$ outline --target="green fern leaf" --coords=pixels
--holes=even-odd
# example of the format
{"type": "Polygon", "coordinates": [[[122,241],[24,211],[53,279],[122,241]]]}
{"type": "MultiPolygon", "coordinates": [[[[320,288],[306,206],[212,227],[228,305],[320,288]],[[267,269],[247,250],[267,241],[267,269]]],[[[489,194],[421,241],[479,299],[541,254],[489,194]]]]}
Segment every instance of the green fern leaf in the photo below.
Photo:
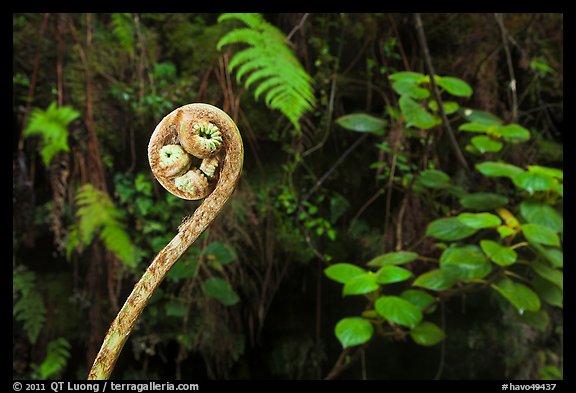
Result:
{"type": "Polygon", "coordinates": [[[40,151],[44,164],[48,167],[54,156],[61,151],[69,151],[68,140],[68,132],[67,128],[70,122],[79,117],[80,113],[68,106],[57,107],[57,105],[54,101],[46,110],[34,109],[31,113],[29,122],[24,131],[24,136],[26,137],[38,135],[42,137],[42,146],[40,151]]]}
{"type": "Polygon", "coordinates": [[[13,274],[13,296],[15,300],[13,307],[13,316],[17,321],[22,322],[23,328],[27,335],[29,340],[33,345],[37,340],[45,321],[46,309],[41,295],[35,289],[35,283],[36,277],[34,273],[29,271],[15,271],[13,274]]]}
{"type": "Polygon", "coordinates": [[[112,13],[112,23],[113,27],[112,31],[118,40],[120,44],[124,49],[130,53],[134,53],[135,43],[135,31],[133,23],[132,16],[130,13],[112,13]]]}
{"type": "Polygon", "coordinates": [[[38,378],[44,380],[57,376],[63,371],[70,356],[70,344],[65,338],[59,338],[49,342],[47,346],[47,354],[40,366],[32,365],[38,375],[38,378]]]}
{"type": "Polygon", "coordinates": [[[218,19],[219,23],[228,20],[239,20],[249,27],[236,28],[224,35],[217,43],[217,49],[221,50],[224,46],[234,44],[245,44],[249,46],[234,54],[229,63],[229,72],[236,72],[236,81],[241,82],[245,76],[244,84],[246,88],[250,88],[253,83],[257,85],[254,94],[255,99],[259,99],[264,93],[264,102],[269,108],[278,110],[291,121],[297,131],[300,131],[299,119],[307,112],[311,111],[316,101],[312,85],[312,79],[304,69],[290,48],[286,37],[279,29],[265,21],[260,14],[227,13],[222,15],[218,19]]]}
{"type": "Polygon", "coordinates": [[[78,209],[76,214],[78,221],[71,231],[68,239],[67,252],[68,256],[73,249],[80,245],[89,245],[97,234],[100,239],[108,250],[112,252],[125,264],[130,267],[134,267],[136,263],[135,248],[122,221],[124,217],[124,213],[115,207],[112,201],[107,194],[96,189],[91,184],[86,184],[79,188],[76,198],[76,202],[78,209]]]}

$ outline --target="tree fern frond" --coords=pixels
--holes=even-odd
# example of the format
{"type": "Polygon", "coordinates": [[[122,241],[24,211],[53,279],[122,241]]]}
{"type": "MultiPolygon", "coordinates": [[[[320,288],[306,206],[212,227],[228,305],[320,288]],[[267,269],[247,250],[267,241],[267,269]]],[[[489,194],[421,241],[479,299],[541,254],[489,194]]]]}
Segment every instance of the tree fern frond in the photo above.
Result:
{"type": "Polygon", "coordinates": [[[42,137],[42,146],[40,151],[44,164],[48,167],[51,161],[56,154],[61,151],[69,151],[68,140],[68,132],[67,128],[70,122],[79,117],[80,113],[68,106],[57,107],[56,102],[52,102],[46,110],[43,110],[35,108],[31,113],[29,122],[24,131],[24,137],[38,135],[42,137]]]}
{"type": "Polygon", "coordinates": [[[69,244],[67,249],[70,250],[70,242],[75,242],[76,244],[89,245],[97,233],[106,248],[118,256],[123,263],[134,268],[136,262],[135,253],[135,248],[122,221],[124,217],[124,213],[115,207],[112,201],[107,194],[96,189],[91,184],[84,184],[79,190],[76,196],[76,202],[78,209],[76,214],[78,222],[74,230],[69,238],[69,244]]]}
{"type": "Polygon", "coordinates": [[[286,37],[279,29],[265,21],[260,14],[230,14],[222,14],[218,20],[221,22],[234,19],[242,22],[249,27],[237,28],[227,33],[218,41],[217,46],[219,50],[226,45],[242,43],[250,46],[237,52],[231,59],[229,63],[229,72],[236,72],[236,81],[241,82],[244,76],[248,76],[244,81],[245,88],[250,88],[253,84],[257,85],[254,94],[256,99],[266,92],[264,100],[269,108],[279,110],[289,119],[298,131],[300,131],[299,119],[305,113],[311,110],[314,106],[316,101],[312,86],[312,80],[293,53],[286,37]]]}

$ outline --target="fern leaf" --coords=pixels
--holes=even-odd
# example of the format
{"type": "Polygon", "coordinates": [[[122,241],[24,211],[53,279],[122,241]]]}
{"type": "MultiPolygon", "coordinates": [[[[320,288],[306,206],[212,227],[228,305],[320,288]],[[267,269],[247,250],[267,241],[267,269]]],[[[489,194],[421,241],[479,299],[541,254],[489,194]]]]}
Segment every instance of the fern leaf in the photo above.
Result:
{"type": "Polygon", "coordinates": [[[229,63],[229,72],[235,72],[237,81],[241,82],[244,76],[248,76],[244,81],[245,88],[250,88],[253,83],[257,85],[254,94],[256,99],[266,92],[264,102],[269,108],[278,110],[290,120],[296,129],[300,131],[299,119],[307,112],[311,111],[316,101],[312,86],[312,80],[295,56],[288,44],[287,38],[279,29],[265,21],[261,14],[249,14],[230,13],[221,15],[218,19],[219,23],[229,20],[238,20],[248,26],[235,29],[224,35],[217,43],[217,49],[221,50],[224,46],[234,44],[245,44],[249,46],[234,54],[229,63]]]}
{"type": "Polygon", "coordinates": [[[36,343],[37,339],[45,321],[46,309],[41,295],[35,289],[35,282],[36,278],[35,273],[28,271],[22,272],[13,272],[13,296],[16,301],[13,307],[13,316],[17,321],[22,322],[23,328],[27,335],[29,340],[32,344],[36,343]]]}
{"type": "Polygon", "coordinates": [[[134,53],[135,43],[135,30],[133,24],[132,15],[129,13],[112,13],[112,23],[113,27],[112,32],[117,38],[119,42],[124,49],[130,53],[134,53]]]}
{"type": "Polygon", "coordinates": [[[265,22],[264,18],[258,13],[226,13],[219,16],[218,21],[220,23],[225,20],[234,19],[240,20],[250,27],[252,28],[256,28],[265,22]]]}
{"type": "Polygon", "coordinates": [[[40,366],[36,366],[34,367],[38,375],[39,379],[45,380],[60,374],[64,369],[70,356],[70,344],[65,338],[59,338],[49,342],[47,346],[47,354],[40,366]]]}
{"type": "Polygon", "coordinates": [[[61,151],[69,151],[67,126],[81,114],[69,106],[63,106],[58,108],[56,103],[52,102],[46,110],[43,110],[35,108],[31,113],[29,123],[23,132],[25,137],[38,135],[42,137],[42,146],[40,152],[45,166],[49,166],[51,161],[55,155],[61,151]]]}
{"type": "Polygon", "coordinates": [[[116,255],[125,264],[130,267],[134,267],[136,262],[135,254],[136,250],[122,221],[124,217],[124,213],[115,207],[112,201],[107,194],[96,189],[91,184],[84,184],[79,190],[76,196],[76,202],[78,209],[76,214],[78,222],[71,232],[71,236],[69,237],[67,249],[69,254],[76,245],[89,245],[97,234],[105,247],[116,255]]]}

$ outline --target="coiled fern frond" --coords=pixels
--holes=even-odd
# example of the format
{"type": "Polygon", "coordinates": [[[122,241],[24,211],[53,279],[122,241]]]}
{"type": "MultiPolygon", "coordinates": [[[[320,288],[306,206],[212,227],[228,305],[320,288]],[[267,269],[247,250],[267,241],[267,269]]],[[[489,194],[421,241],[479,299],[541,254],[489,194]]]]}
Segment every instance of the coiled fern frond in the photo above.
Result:
{"type": "Polygon", "coordinates": [[[221,22],[232,19],[242,21],[247,27],[238,28],[229,32],[218,41],[217,46],[218,50],[227,45],[241,43],[250,45],[234,54],[229,63],[229,72],[236,71],[236,79],[240,82],[245,75],[244,84],[247,89],[255,84],[254,95],[257,100],[263,93],[265,103],[269,108],[279,110],[289,119],[298,131],[300,130],[299,120],[302,115],[311,110],[315,104],[315,98],[312,85],[312,79],[301,65],[289,46],[287,38],[282,31],[264,20],[260,14],[248,13],[227,13],[221,15],[217,21],[221,22]]]}

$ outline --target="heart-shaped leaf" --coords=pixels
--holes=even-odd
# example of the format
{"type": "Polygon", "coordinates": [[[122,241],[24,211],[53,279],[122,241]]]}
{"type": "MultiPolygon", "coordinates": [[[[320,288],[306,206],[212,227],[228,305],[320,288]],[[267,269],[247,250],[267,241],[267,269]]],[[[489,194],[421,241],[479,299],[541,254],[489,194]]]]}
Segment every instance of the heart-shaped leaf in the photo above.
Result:
{"type": "Polygon", "coordinates": [[[435,324],[430,322],[425,321],[420,324],[410,331],[410,335],[416,344],[427,346],[432,346],[437,344],[442,341],[445,337],[443,330],[435,324]]]}
{"type": "Polygon", "coordinates": [[[517,258],[517,254],[514,250],[509,247],[504,246],[494,241],[490,240],[481,240],[480,245],[485,254],[495,263],[501,266],[508,266],[514,263],[517,258]]]}
{"type": "Polygon", "coordinates": [[[360,317],[351,317],[340,320],[335,327],[335,334],[338,339],[344,348],[360,345],[365,343],[371,339],[374,330],[372,324],[368,321],[360,317]]]}
{"type": "Polygon", "coordinates": [[[406,300],[396,296],[381,296],[375,303],[375,309],[382,317],[391,322],[404,326],[412,328],[416,327],[422,319],[422,314],[419,308],[406,300]]]}
{"type": "Polygon", "coordinates": [[[345,284],[353,278],[362,275],[367,271],[355,265],[345,263],[338,263],[330,266],[323,271],[331,279],[340,283],[345,284]]]}
{"type": "Polygon", "coordinates": [[[478,229],[467,226],[462,221],[455,217],[450,217],[448,218],[442,218],[431,222],[428,226],[426,231],[426,235],[442,240],[453,241],[463,239],[472,235],[477,232],[478,229]]]}
{"type": "Polygon", "coordinates": [[[418,258],[418,253],[412,252],[398,251],[400,252],[395,252],[384,254],[373,259],[366,264],[369,266],[378,266],[395,265],[399,265],[411,262],[418,258]]]}

